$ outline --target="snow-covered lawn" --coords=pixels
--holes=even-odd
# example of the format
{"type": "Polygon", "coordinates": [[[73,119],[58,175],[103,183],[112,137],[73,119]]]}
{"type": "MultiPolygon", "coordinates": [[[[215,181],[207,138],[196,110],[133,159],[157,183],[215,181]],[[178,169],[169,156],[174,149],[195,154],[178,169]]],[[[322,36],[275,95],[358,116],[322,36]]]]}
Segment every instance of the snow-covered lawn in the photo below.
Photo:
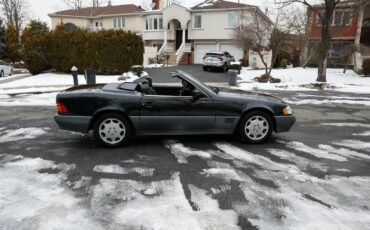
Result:
{"type": "MultiPolygon", "coordinates": [[[[239,82],[239,88],[245,90],[257,89],[266,90],[287,90],[296,91],[313,90],[302,86],[305,84],[316,83],[317,73],[317,68],[304,68],[273,69],[271,75],[275,78],[281,79],[281,83],[259,83],[254,81],[254,78],[263,75],[265,70],[252,70],[249,68],[243,68],[241,74],[238,76],[242,79],[239,82]]],[[[327,83],[334,88],[332,90],[343,92],[362,93],[370,93],[370,77],[362,77],[356,74],[353,70],[349,70],[343,75],[343,69],[327,69],[327,83]]]]}

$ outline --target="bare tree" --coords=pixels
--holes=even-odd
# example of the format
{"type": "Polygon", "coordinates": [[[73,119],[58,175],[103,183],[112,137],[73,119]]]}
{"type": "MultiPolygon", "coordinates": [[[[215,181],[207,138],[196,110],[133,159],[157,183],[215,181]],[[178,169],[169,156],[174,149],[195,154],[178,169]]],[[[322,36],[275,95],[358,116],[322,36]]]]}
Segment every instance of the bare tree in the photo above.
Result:
{"type": "Polygon", "coordinates": [[[69,7],[70,7],[74,9],[80,9],[84,6],[83,5],[84,0],[64,0],[65,4],[69,7]]]}
{"type": "Polygon", "coordinates": [[[28,10],[27,12],[28,5],[26,1],[24,0],[0,0],[0,5],[2,6],[2,10],[5,14],[6,23],[9,25],[10,24],[14,25],[17,33],[18,39],[19,37],[22,26],[26,23],[28,16],[28,10]]]}
{"type": "Polygon", "coordinates": [[[243,12],[233,35],[245,50],[252,50],[258,54],[265,68],[265,75],[270,77],[274,63],[276,62],[278,56],[290,48],[292,41],[297,39],[295,34],[297,29],[300,33],[302,29],[294,23],[295,18],[290,16],[289,12],[277,12],[277,13],[273,24],[257,7],[253,11],[243,12]],[[271,51],[271,64],[269,64],[266,59],[267,51],[271,51]]]}
{"type": "Polygon", "coordinates": [[[265,67],[265,74],[269,76],[269,67],[267,62],[265,59],[266,51],[268,50],[269,36],[271,33],[271,22],[263,18],[262,14],[258,8],[252,8],[254,9],[244,11],[241,13],[239,21],[234,31],[234,37],[240,45],[244,50],[252,50],[258,54],[262,62],[265,67]]]}

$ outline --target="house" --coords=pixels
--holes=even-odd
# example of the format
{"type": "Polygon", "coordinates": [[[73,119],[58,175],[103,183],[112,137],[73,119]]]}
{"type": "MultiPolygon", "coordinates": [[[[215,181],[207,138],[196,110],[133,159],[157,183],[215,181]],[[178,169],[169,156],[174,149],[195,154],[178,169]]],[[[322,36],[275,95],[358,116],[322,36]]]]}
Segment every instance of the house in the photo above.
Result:
{"type": "MultiPolygon", "coordinates": [[[[206,52],[212,50],[226,50],[234,56],[236,60],[242,59],[245,53],[239,46],[234,37],[233,30],[238,22],[239,14],[257,9],[257,7],[245,4],[221,0],[207,0],[190,8],[174,3],[172,1],[152,0],[152,9],[147,10],[135,5],[126,5],[84,8],[79,10],[67,10],[49,14],[51,18],[53,27],[60,23],[68,24],[72,24],[78,27],[95,31],[102,29],[118,29],[129,30],[137,33],[141,35],[146,47],[156,47],[157,51],[155,54],[160,56],[166,53],[170,56],[170,63],[175,64],[201,63],[206,52]]],[[[265,14],[264,16],[265,20],[269,20],[265,14]]]]}
{"type": "MultiPolygon", "coordinates": [[[[330,31],[332,36],[331,49],[328,58],[328,66],[337,67],[343,67],[348,63],[357,70],[360,70],[362,65],[362,60],[370,57],[370,4],[365,7],[360,7],[352,1],[345,1],[338,4],[331,21],[330,31]]],[[[321,37],[321,21],[317,14],[314,10],[308,9],[309,24],[308,22],[309,33],[308,50],[314,51],[321,37]]],[[[324,5],[314,5],[314,9],[318,11],[324,11],[324,5]]],[[[309,63],[312,65],[316,65],[317,58],[313,57],[309,63]]]]}

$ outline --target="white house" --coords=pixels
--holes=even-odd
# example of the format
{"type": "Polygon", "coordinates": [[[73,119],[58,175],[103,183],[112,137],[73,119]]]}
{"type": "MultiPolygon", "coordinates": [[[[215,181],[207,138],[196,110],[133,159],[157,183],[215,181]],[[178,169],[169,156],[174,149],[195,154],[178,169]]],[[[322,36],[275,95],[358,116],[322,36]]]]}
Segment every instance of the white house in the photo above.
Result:
{"type": "Polygon", "coordinates": [[[234,29],[238,23],[239,15],[247,13],[257,9],[263,16],[266,20],[270,20],[255,6],[221,0],[208,0],[191,8],[188,8],[170,1],[152,0],[152,10],[145,10],[140,7],[133,5],[108,6],[96,8],[92,7],[78,10],[68,10],[49,14],[52,20],[52,25],[55,26],[59,23],[71,23],[79,27],[89,29],[93,31],[103,29],[120,29],[133,31],[141,34],[146,47],[157,47],[157,55],[161,55],[165,52],[170,55],[170,61],[174,64],[202,63],[204,55],[207,51],[216,50],[227,51],[233,55],[236,60],[243,58],[245,54],[243,50],[233,38],[234,29]]]}

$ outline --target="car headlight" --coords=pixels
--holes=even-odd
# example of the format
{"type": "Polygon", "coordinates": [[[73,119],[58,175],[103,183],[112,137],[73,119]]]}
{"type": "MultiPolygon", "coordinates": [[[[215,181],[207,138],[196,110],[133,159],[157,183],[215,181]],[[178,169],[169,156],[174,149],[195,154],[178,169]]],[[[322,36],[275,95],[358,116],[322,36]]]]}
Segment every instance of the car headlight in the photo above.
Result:
{"type": "Polygon", "coordinates": [[[283,115],[292,115],[293,113],[292,108],[291,110],[290,106],[288,106],[284,108],[282,112],[283,112],[283,115]]]}

